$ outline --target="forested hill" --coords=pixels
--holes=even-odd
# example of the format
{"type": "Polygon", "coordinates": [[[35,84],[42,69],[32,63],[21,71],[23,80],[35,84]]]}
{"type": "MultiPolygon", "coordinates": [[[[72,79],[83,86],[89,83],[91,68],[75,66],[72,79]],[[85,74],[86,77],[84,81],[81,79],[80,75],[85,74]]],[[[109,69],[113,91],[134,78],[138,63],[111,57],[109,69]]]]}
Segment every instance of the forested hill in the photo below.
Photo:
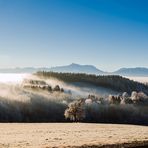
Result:
{"type": "Polygon", "coordinates": [[[78,74],[72,73],[66,73],[48,72],[41,71],[34,74],[40,77],[49,78],[55,78],[63,81],[69,83],[78,82],[82,82],[91,84],[97,86],[99,86],[112,89],[113,90],[121,92],[126,92],[131,93],[133,91],[138,91],[136,92],[142,91],[148,95],[148,86],[144,84],[130,80],[126,78],[119,76],[112,75],[104,76],[100,75],[100,76],[84,74],[76,73],[78,74]]]}

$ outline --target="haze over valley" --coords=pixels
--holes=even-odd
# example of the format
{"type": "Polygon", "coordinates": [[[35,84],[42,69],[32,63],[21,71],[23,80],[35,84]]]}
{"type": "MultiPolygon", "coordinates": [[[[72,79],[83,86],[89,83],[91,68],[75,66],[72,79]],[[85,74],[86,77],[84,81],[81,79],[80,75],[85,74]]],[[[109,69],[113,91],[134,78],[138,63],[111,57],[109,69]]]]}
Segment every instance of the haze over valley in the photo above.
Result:
{"type": "Polygon", "coordinates": [[[118,148],[122,147],[141,148],[148,148],[148,0],[85,0],[0,0],[0,148],[100,148],[118,148]]]}
{"type": "Polygon", "coordinates": [[[96,67],[92,65],[83,65],[72,63],[72,64],[64,66],[58,66],[49,68],[45,67],[36,68],[32,67],[18,68],[11,68],[0,69],[0,73],[33,73],[39,71],[51,71],[56,72],[78,73],[83,73],[99,75],[115,75],[132,76],[139,76],[144,77],[148,76],[148,68],[141,67],[129,68],[121,68],[118,70],[110,72],[108,70],[108,72],[101,70],[96,67]]]}

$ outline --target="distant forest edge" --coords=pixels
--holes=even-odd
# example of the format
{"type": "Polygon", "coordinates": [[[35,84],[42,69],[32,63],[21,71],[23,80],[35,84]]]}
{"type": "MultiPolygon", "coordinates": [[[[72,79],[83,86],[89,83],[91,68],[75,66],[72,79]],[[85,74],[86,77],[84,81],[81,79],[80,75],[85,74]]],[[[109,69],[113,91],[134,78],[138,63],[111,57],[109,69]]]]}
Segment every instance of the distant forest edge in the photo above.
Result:
{"type": "Polygon", "coordinates": [[[96,86],[100,86],[105,88],[109,88],[116,91],[121,92],[133,93],[131,92],[133,91],[141,92],[139,91],[141,91],[148,95],[148,85],[143,84],[139,82],[136,82],[132,80],[130,80],[121,76],[115,75],[98,75],[100,76],[90,74],[76,73],[66,73],[50,72],[40,71],[34,74],[42,78],[55,78],[62,81],[69,83],[79,82],[88,83],[96,86]]]}

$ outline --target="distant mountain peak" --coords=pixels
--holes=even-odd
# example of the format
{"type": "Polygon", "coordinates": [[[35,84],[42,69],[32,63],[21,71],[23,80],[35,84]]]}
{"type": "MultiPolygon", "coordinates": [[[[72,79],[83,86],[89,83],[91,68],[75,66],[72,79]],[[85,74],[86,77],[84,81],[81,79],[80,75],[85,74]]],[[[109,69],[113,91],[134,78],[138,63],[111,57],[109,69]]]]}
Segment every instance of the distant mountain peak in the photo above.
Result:
{"type": "Polygon", "coordinates": [[[73,63],[69,64],[72,66],[76,66],[80,64],[73,63]]]}
{"type": "Polygon", "coordinates": [[[67,66],[78,67],[91,67],[97,69],[94,65],[83,65],[75,63],[73,63],[67,66]]]}
{"type": "Polygon", "coordinates": [[[72,63],[69,65],[66,66],[91,66],[95,67],[96,66],[90,65],[85,65],[74,63],[72,63]]]}
{"type": "Polygon", "coordinates": [[[82,65],[74,63],[71,64],[66,66],[59,66],[50,68],[50,71],[59,72],[63,72],[78,73],[84,73],[91,74],[95,74],[100,75],[98,74],[103,74],[104,72],[96,68],[95,66],[91,65],[82,65]]]}

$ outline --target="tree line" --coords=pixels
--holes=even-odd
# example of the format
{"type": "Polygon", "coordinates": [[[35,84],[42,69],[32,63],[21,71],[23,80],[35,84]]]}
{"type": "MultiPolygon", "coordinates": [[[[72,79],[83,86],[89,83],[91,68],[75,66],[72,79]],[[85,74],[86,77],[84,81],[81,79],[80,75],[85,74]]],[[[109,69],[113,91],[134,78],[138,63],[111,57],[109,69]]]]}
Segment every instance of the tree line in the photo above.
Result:
{"type": "Polygon", "coordinates": [[[92,84],[96,86],[101,86],[107,88],[109,88],[116,91],[123,92],[131,93],[133,91],[138,91],[136,92],[142,91],[147,94],[148,94],[148,85],[143,84],[138,82],[136,82],[132,80],[130,80],[121,76],[115,75],[98,75],[100,76],[87,74],[79,73],[65,73],[51,72],[39,71],[41,72],[36,72],[38,73],[34,74],[44,78],[55,78],[63,81],[68,83],[77,82],[82,82],[92,84]]]}

